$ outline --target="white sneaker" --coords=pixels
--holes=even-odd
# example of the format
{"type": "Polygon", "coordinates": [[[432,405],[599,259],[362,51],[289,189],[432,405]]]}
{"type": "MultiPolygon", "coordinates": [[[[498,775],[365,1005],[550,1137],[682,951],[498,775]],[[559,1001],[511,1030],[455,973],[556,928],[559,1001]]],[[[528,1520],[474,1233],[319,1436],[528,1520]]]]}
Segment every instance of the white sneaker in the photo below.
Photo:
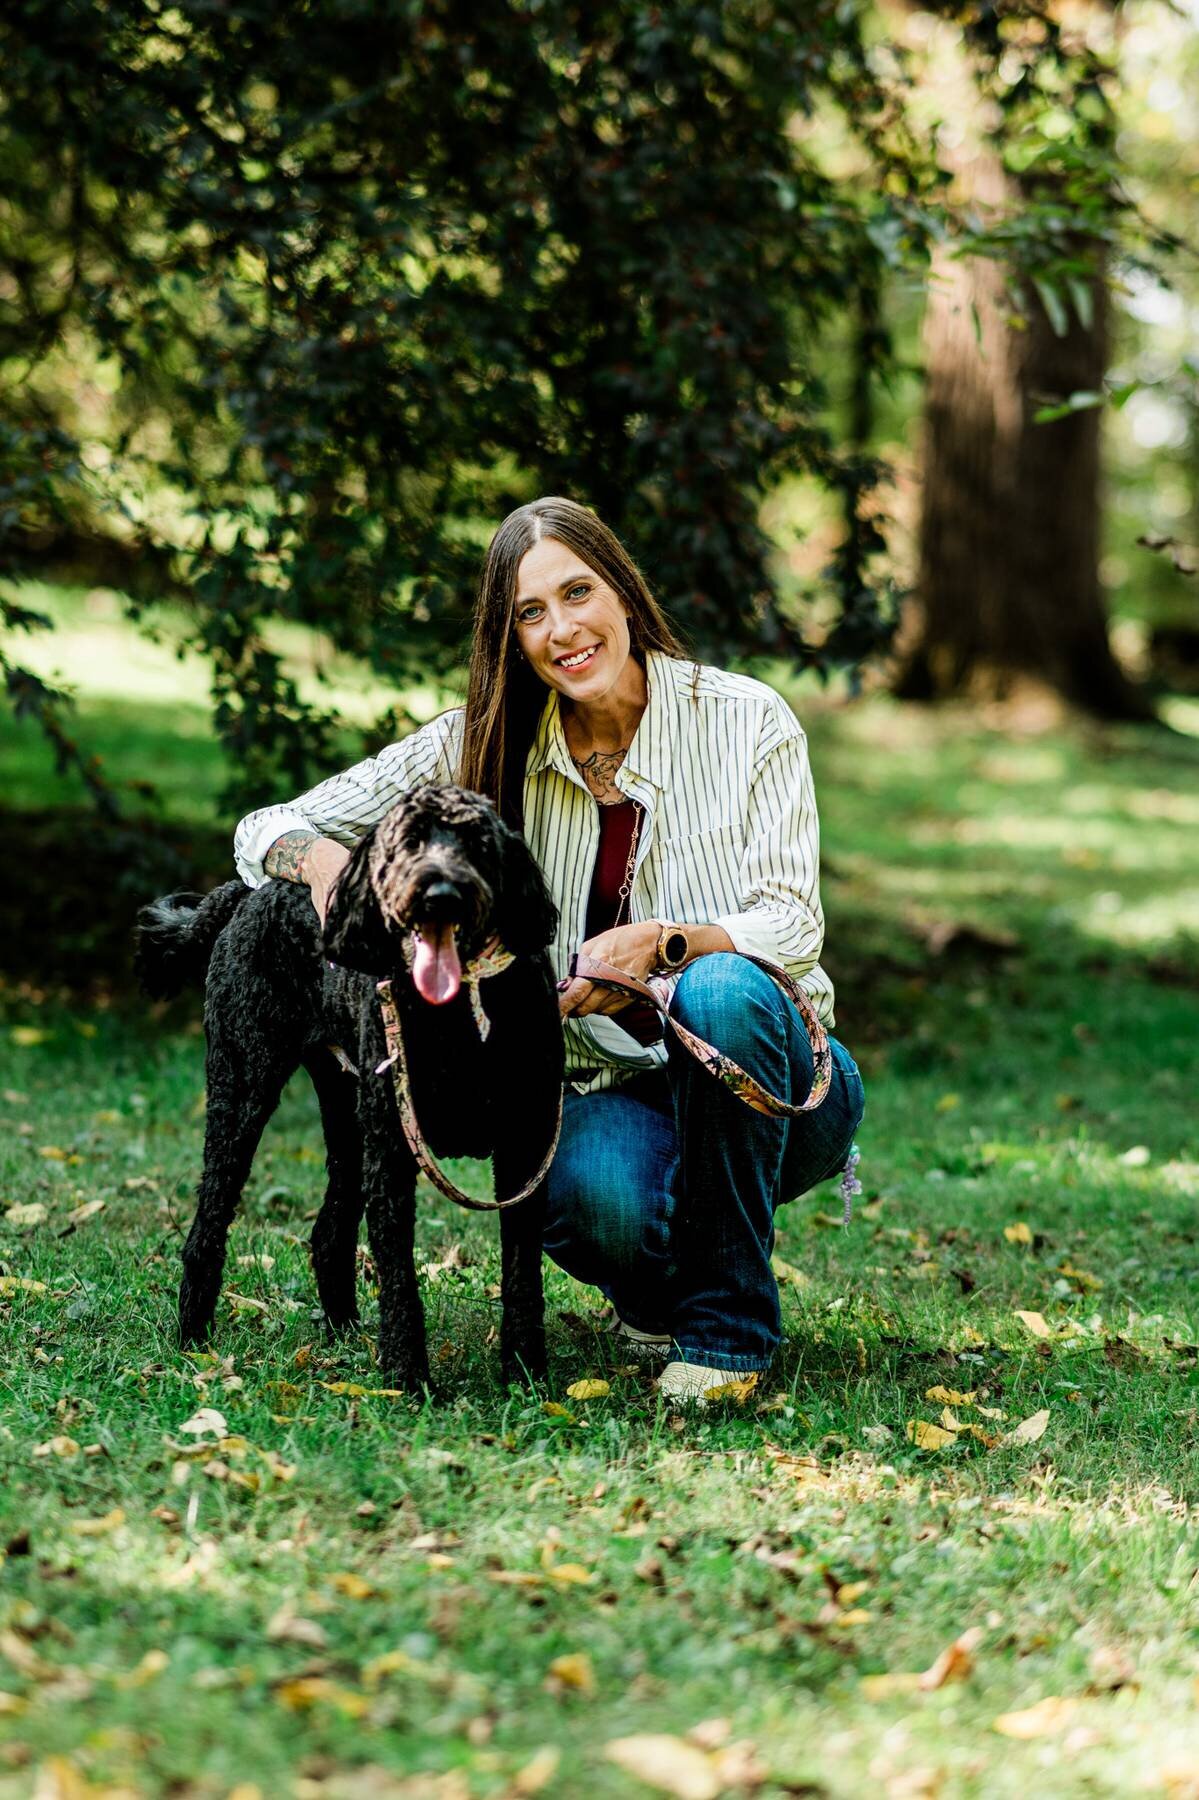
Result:
{"type": "Polygon", "coordinates": [[[666,1399],[703,1405],[707,1405],[709,1397],[730,1398],[740,1403],[749,1397],[759,1380],[757,1372],[742,1373],[672,1360],[663,1370],[656,1382],[657,1391],[666,1399]]]}
{"type": "Polygon", "coordinates": [[[630,1354],[646,1358],[668,1355],[673,1347],[673,1340],[670,1334],[647,1333],[630,1326],[614,1309],[608,1325],[608,1332],[620,1349],[630,1354]]]}

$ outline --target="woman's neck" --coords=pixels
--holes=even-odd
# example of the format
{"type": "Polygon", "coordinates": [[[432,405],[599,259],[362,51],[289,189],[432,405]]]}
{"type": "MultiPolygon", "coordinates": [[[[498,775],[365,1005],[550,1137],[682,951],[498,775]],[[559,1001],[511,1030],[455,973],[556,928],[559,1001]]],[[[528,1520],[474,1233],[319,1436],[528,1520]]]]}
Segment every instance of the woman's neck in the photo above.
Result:
{"type": "Polygon", "coordinates": [[[563,727],[572,756],[583,757],[595,751],[603,754],[626,748],[630,743],[648,703],[648,688],[645,670],[631,655],[620,679],[608,693],[593,703],[582,703],[566,700],[559,701],[563,727]]]}

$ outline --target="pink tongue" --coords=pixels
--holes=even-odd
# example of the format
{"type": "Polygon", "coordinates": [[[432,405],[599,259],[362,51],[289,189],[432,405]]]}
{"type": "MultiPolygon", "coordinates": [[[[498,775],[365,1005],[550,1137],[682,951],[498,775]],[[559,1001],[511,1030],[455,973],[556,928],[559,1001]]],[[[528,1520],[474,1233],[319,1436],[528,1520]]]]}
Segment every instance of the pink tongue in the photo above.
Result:
{"type": "Polygon", "coordinates": [[[418,991],[427,1002],[438,1006],[454,999],[461,985],[461,973],[452,926],[427,926],[415,939],[415,956],[413,966],[413,978],[418,991]]]}

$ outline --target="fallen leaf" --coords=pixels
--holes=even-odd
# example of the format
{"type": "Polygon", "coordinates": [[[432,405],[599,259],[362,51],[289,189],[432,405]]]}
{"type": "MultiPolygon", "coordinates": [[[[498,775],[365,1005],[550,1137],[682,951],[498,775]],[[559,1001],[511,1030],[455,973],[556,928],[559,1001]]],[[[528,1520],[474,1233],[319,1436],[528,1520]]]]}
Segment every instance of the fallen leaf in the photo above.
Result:
{"type": "Polygon", "coordinates": [[[1030,1739],[1048,1734],[1062,1728],[1074,1711],[1076,1703],[1071,1699],[1054,1696],[1046,1696],[1029,1708],[1000,1715],[992,1723],[992,1729],[1006,1736],[1019,1739],[1030,1739]]]}
{"type": "Polygon", "coordinates": [[[570,1424],[578,1423],[576,1417],[569,1409],[557,1402],[547,1401],[542,1403],[542,1412],[550,1417],[560,1418],[570,1424]]]}
{"type": "Polygon", "coordinates": [[[837,1588],[835,1597],[838,1604],[843,1607],[849,1606],[869,1591],[870,1584],[867,1580],[852,1583],[844,1584],[837,1588]]]}
{"type": "Polygon", "coordinates": [[[1040,1339],[1048,1339],[1053,1335],[1050,1327],[1040,1312],[1020,1310],[1015,1310],[1014,1316],[1018,1318],[1029,1332],[1034,1336],[1040,1339]]]}
{"type": "Polygon", "coordinates": [[[48,1041],[51,1034],[43,1029],[27,1026],[16,1026],[11,1029],[10,1034],[11,1041],[16,1045],[23,1048],[34,1047],[48,1041]]]}
{"type": "Polygon", "coordinates": [[[46,1160],[66,1162],[71,1153],[57,1145],[44,1145],[39,1147],[38,1152],[39,1156],[46,1160]]]}
{"type": "Polygon", "coordinates": [[[3,1274],[0,1278],[0,1297],[8,1297],[17,1292],[24,1292],[38,1294],[46,1292],[46,1283],[29,1278],[3,1274]]]}
{"type": "Polygon", "coordinates": [[[269,1312],[269,1307],[268,1303],[253,1297],[244,1295],[231,1291],[226,1291],[225,1297],[232,1308],[237,1311],[246,1311],[259,1314],[265,1314],[269,1312]]]}
{"type": "Polygon", "coordinates": [[[943,1650],[931,1666],[918,1677],[920,1689],[924,1691],[937,1690],[951,1681],[965,1679],[972,1671],[974,1658],[973,1654],[982,1640],[984,1635],[980,1627],[972,1627],[958,1637],[943,1650]]]}
{"type": "Polygon", "coordinates": [[[30,1227],[41,1223],[47,1218],[47,1206],[41,1202],[28,1202],[13,1205],[7,1209],[4,1216],[7,1223],[18,1228],[30,1227]]]}
{"type": "Polygon", "coordinates": [[[228,1436],[228,1425],[223,1415],[214,1408],[205,1407],[200,1409],[178,1428],[181,1433],[198,1436],[211,1435],[221,1438],[228,1436]]]}
{"type": "Polygon", "coordinates": [[[328,1642],[327,1634],[319,1623],[296,1614],[290,1604],[286,1603],[272,1616],[265,1629],[268,1641],[295,1642],[313,1649],[324,1649],[328,1642]]]}
{"type": "Polygon", "coordinates": [[[132,1690],[146,1685],[164,1672],[170,1661],[169,1655],[161,1649],[153,1649],[146,1652],[137,1665],[127,1672],[115,1678],[115,1685],[122,1689],[132,1690]]]}
{"type": "Polygon", "coordinates": [[[597,1578],[594,1572],[577,1562],[565,1562],[546,1565],[546,1573],[551,1580],[562,1586],[581,1585],[592,1585],[597,1578]]]}
{"type": "Polygon", "coordinates": [[[318,1384],[333,1394],[357,1398],[362,1397],[404,1397],[405,1390],[397,1388],[369,1388],[353,1382],[347,1381],[322,1382],[318,1384]]]}
{"type": "Polygon", "coordinates": [[[594,1693],[596,1686],[595,1677],[590,1658],[585,1652],[561,1654],[550,1663],[547,1673],[550,1678],[561,1687],[588,1694],[594,1693]]]}
{"type": "Polygon", "coordinates": [[[257,1267],[269,1272],[275,1265],[275,1257],[265,1253],[257,1254],[246,1254],[237,1256],[237,1264],[241,1267],[257,1267]]]}
{"type": "Polygon", "coordinates": [[[717,1402],[728,1402],[739,1405],[743,1404],[750,1398],[757,1386],[760,1378],[758,1372],[754,1371],[743,1376],[709,1388],[705,1391],[704,1400],[707,1405],[717,1402]]]}
{"type": "Polygon", "coordinates": [[[867,1700],[880,1701],[919,1691],[922,1676],[915,1672],[887,1672],[861,1677],[858,1689],[867,1700]]]}
{"type": "Polygon", "coordinates": [[[1050,1413],[1049,1409],[1043,1409],[1025,1419],[1004,1435],[1000,1441],[1004,1446],[1015,1446],[1035,1442],[1043,1436],[1049,1421],[1050,1413]]]}
{"type": "Polygon", "coordinates": [[[812,1277],[782,1258],[776,1256],[771,1259],[771,1268],[780,1286],[790,1285],[798,1290],[811,1287],[813,1283],[812,1277]]]}
{"type": "Polygon", "coordinates": [[[96,1216],[106,1208],[106,1202],[102,1199],[93,1199],[77,1207],[65,1215],[66,1222],[71,1225],[77,1226],[96,1216]]]}
{"type": "Polygon", "coordinates": [[[610,1385],[608,1381],[599,1379],[582,1379],[567,1386],[566,1393],[569,1398],[579,1401],[584,1401],[607,1396],[610,1392],[610,1385]]]}
{"type": "Polygon", "coordinates": [[[905,1429],[907,1438],[918,1448],[925,1450],[938,1450],[955,1444],[959,1441],[956,1433],[922,1420],[912,1419],[907,1422],[905,1429]]]}
{"type": "Polygon", "coordinates": [[[275,1696],[279,1703],[295,1711],[307,1711],[319,1703],[330,1705],[347,1717],[360,1718],[369,1710],[370,1700],[365,1696],[320,1676],[297,1677],[281,1683],[275,1688],[275,1696]]]}
{"type": "Polygon", "coordinates": [[[536,1752],[530,1760],[512,1778],[510,1793],[521,1797],[538,1793],[557,1774],[562,1754],[556,1746],[545,1746],[536,1752]]]}
{"type": "MultiPolygon", "coordinates": [[[[809,1216],[809,1223],[816,1227],[841,1230],[844,1226],[844,1217],[840,1215],[832,1215],[821,1210],[809,1216]]],[[[629,1742],[639,1740],[624,1740],[629,1742]]]]}
{"type": "Polygon", "coordinates": [[[330,1585],[349,1598],[356,1600],[361,1600],[376,1596],[379,1591],[370,1583],[354,1571],[334,1573],[328,1578],[330,1585]]]}
{"type": "Polygon", "coordinates": [[[1028,1224],[1023,1221],[1018,1221],[1003,1228],[1003,1235],[1007,1241],[1014,1244],[1031,1245],[1033,1241],[1033,1234],[1028,1224]]]}
{"type": "Polygon", "coordinates": [[[864,1440],[872,1446],[877,1447],[886,1443],[893,1438],[893,1433],[885,1424],[877,1423],[864,1428],[862,1434],[864,1440]]]}
{"type": "Polygon", "coordinates": [[[959,1406],[974,1405],[976,1398],[976,1390],[962,1392],[939,1385],[927,1389],[925,1395],[926,1400],[935,1401],[950,1406],[959,1406]]]}
{"type": "Polygon", "coordinates": [[[681,1738],[662,1734],[640,1734],[611,1741],[604,1746],[605,1757],[647,1785],[680,1800],[717,1800],[722,1783],[713,1761],[703,1750],[681,1738]]]}
{"type": "Polygon", "coordinates": [[[126,1516],[122,1508],[117,1507],[101,1517],[93,1519],[83,1519],[72,1521],[71,1530],[77,1535],[90,1537],[104,1535],[123,1524],[126,1516]]]}
{"type": "Polygon", "coordinates": [[[1076,1283],[1080,1287],[1089,1291],[1096,1291],[1102,1288],[1104,1282],[1089,1272],[1075,1267],[1068,1259],[1059,1264],[1060,1273],[1076,1283]]]}
{"type": "Polygon", "coordinates": [[[957,1109],[961,1103],[960,1094],[950,1092],[941,1096],[935,1104],[935,1111],[941,1113],[957,1109]]]}
{"type": "Polygon", "coordinates": [[[1137,1145],[1122,1153],[1117,1159],[1120,1164],[1130,1167],[1145,1167],[1151,1162],[1151,1152],[1148,1146],[1142,1145],[1137,1145]]]}
{"type": "Polygon", "coordinates": [[[72,1458],[79,1453],[80,1446],[73,1438],[63,1435],[57,1435],[36,1446],[32,1452],[35,1457],[47,1457],[51,1455],[67,1459],[72,1458]]]}

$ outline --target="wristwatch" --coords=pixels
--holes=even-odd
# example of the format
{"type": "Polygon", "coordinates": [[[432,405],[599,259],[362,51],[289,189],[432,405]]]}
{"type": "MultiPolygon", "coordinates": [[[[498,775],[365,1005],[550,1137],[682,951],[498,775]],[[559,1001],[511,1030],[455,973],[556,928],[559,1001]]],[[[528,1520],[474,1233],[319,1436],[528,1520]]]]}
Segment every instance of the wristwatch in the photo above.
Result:
{"type": "Polygon", "coordinates": [[[654,973],[673,973],[678,971],[688,959],[690,945],[686,931],[677,924],[667,922],[662,924],[655,952],[654,973]]]}

